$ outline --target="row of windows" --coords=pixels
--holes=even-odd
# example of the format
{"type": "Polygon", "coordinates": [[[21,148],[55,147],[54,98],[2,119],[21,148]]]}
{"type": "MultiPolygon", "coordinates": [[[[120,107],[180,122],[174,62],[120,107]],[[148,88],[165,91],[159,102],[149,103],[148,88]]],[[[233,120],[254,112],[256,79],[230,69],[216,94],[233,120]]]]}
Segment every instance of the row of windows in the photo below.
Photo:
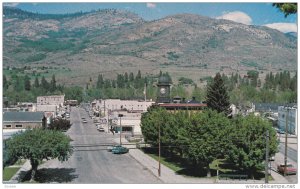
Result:
{"type": "MultiPolygon", "coordinates": [[[[24,126],[22,125],[17,125],[14,127],[18,128],[22,128],[24,126]]],[[[5,125],[5,128],[11,128],[13,126],[11,125],[5,125]]]]}

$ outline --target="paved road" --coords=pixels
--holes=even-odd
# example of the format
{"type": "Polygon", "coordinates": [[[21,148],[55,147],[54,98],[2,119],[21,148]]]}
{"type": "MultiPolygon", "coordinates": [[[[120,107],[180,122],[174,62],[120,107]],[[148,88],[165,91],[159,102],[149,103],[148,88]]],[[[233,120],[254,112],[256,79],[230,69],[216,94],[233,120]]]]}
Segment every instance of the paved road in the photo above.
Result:
{"type": "MultiPolygon", "coordinates": [[[[296,162],[297,162],[297,158],[298,154],[297,150],[295,150],[289,147],[287,147],[287,157],[288,157],[292,160],[296,162]]],[[[285,154],[285,144],[281,143],[280,142],[279,149],[280,153],[285,154]]]]}
{"type": "MultiPolygon", "coordinates": [[[[72,126],[67,133],[73,140],[72,144],[75,148],[74,152],[68,161],[61,163],[56,160],[49,161],[43,165],[43,167],[61,170],[59,171],[69,175],[64,175],[66,182],[71,183],[93,183],[97,184],[102,183],[163,183],[145,167],[132,158],[129,154],[116,155],[106,150],[107,146],[103,146],[103,144],[112,144],[116,136],[106,133],[101,133],[97,131],[95,126],[92,122],[87,113],[83,108],[77,108],[73,107],[70,116],[72,126]],[[88,123],[82,123],[81,118],[85,117],[88,123]]],[[[50,181],[55,182],[55,179],[50,181]]]]}

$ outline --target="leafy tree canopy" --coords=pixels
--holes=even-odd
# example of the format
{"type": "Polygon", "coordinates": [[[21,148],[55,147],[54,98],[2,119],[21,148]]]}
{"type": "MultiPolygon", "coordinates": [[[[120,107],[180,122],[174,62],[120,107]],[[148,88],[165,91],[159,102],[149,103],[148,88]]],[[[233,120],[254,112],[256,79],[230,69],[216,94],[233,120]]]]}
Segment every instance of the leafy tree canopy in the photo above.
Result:
{"type": "Polygon", "coordinates": [[[285,17],[286,17],[291,14],[296,14],[297,12],[297,3],[273,3],[273,7],[274,6],[280,10],[280,11],[284,13],[285,17]]]}
{"type": "Polygon", "coordinates": [[[9,156],[14,158],[21,159],[26,159],[30,160],[32,168],[31,173],[31,179],[33,180],[39,164],[44,159],[53,159],[57,158],[61,161],[66,161],[71,155],[73,151],[70,142],[71,139],[63,133],[58,131],[49,130],[41,129],[34,129],[32,130],[27,130],[23,132],[13,135],[12,138],[8,139],[7,144],[7,148],[9,156]]]}

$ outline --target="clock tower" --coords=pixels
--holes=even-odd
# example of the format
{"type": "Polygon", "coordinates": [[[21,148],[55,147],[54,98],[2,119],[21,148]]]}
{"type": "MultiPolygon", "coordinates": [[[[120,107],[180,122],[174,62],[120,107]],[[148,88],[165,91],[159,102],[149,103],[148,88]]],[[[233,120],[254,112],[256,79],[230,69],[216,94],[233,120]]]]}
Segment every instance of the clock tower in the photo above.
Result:
{"type": "Polygon", "coordinates": [[[168,77],[164,75],[160,77],[157,84],[158,89],[157,94],[157,98],[156,103],[170,103],[171,99],[170,101],[170,88],[171,82],[169,78],[170,77],[168,77]]]}

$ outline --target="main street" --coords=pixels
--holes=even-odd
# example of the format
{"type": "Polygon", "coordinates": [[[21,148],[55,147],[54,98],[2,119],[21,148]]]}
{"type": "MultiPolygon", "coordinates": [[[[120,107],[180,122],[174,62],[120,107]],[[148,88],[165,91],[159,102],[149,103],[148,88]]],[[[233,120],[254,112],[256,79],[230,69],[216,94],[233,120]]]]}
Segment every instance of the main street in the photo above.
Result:
{"type": "Polygon", "coordinates": [[[81,108],[72,107],[70,118],[72,126],[67,132],[73,141],[71,143],[74,147],[74,152],[68,161],[62,163],[57,160],[50,160],[40,167],[47,169],[58,169],[68,173],[69,174],[69,178],[64,175],[67,183],[93,183],[97,184],[104,183],[162,183],[159,179],[150,172],[147,168],[140,164],[128,154],[117,155],[107,151],[107,144],[112,144],[114,140],[117,136],[110,133],[99,132],[85,110],[81,108]],[[87,123],[82,123],[82,117],[86,118],[87,123]]]}

